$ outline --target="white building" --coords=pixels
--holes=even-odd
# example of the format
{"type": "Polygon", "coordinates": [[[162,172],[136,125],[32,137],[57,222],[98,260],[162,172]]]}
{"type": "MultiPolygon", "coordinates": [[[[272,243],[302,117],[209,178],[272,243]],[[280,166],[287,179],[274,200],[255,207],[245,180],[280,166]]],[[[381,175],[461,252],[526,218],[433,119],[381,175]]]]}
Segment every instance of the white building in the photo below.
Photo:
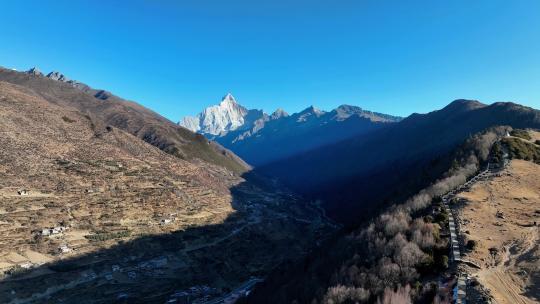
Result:
{"type": "Polygon", "coordinates": [[[18,195],[25,196],[29,195],[30,191],[26,189],[22,189],[17,191],[18,195]]]}

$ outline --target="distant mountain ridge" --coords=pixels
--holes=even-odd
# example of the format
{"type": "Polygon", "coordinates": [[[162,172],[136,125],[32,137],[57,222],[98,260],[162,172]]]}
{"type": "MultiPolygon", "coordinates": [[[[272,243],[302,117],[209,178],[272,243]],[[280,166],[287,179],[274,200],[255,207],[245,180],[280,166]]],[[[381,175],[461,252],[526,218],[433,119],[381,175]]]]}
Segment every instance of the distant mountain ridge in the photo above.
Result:
{"type": "Polygon", "coordinates": [[[82,91],[86,92],[92,90],[89,86],[85,84],[75,80],[71,80],[68,78],[63,74],[57,71],[52,71],[46,75],[45,75],[36,67],[32,67],[32,68],[25,72],[26,73],[30,75],[32,75],[40,77],[45,77],[50,79],[53,80],[66,83],[82,91]]]}
{"type": "Polygon", "coordinates": [[[325,145],[341,141],[354,136],[363,134],[402,120],[398,117],[364,110],[359,107],[348,105],[343,105],[329,112],[323,111],[311,106],[300,112],[290,115],[282,109],[278,109],[269,116],[261,110],[250,110],[238,104],[231,94],[227,94],[222,100],[220,104],[206,108],[196,116],[184,118],[178,123],[182,126],[216,141],[225,147],[233,151],[250,164],[258,166],[289,157],[325,145]]]}
{"type": "MultiPolygon", "coordinates": [[[[392,217],[393,211],[404,212],[410,202],[438,209],[438,202],[432,198],[463,183],[469,175],[462,172],[459,176],[451,174],[449,170],[463,170],[464,159],[469,170],[482,170],[490,164],[501,162],[504,156],[496,160],[492,157],[501,152],[499,143],[509,140],[525,144],[521,139],[510,137],[509,128],[520,129],[540,129],[540,111],[532,108],[509,102],[499,102],[488,105],[474,100],[459,99],[452,102],[442,109],[423,114],[414,114],[387,128],[359,137],[310,151],[292,158],[270,164],[255,170],[277,177],[294,189],[322,201],[328,215],[339,220],[349,227],[342,235],[331,240],[305,259],[281,266],[250,294],[245,303],[289,303],[295,301],[299,303],[325,303],[331,287],[336,291],[338,298],[349,290],[356,291],[365,288],[379,288],[380,284],[373,284],[372,272],[375,278],[379,267],[381,276],[389,279],[387,268],[373,258],[372,248],[381,248],[381,255],[387,260],[401,255],[388,254],[387,248],[398,238],[408,234],[404,229],[409,226],[406,222],[392,217]],[[396,219],[391,223],[378,221],[383,217],[396,219]],[[344,287],[343,282],[350,282],[354,287],[344,287]],[[384,241],[384,235],[388,235],[393,241],[384,241]],[[360,274],[367,269],[370,275],[360,274]],[[344,288],[335,289],[336,283],[344,288]],[[461,181],[454,185],[457,176],[461,181]],[[377,245],[369,244],[372,239],[377,245]]],[[[500,191],[505,198],[521,197],[525,191],[506,185],[500,191]]],[[[493,180],[481,183],[490,186],[491,190],[477,188],[498,205],[505,204],[499,200],[494,200],[492,191],[497,184],[493,180]]],[[[514,148],[519,158],[534,160],[534,152],[526,152],[528,148],[514,148]]],[[[522,185],[531,186],[516,174],[506,173],[502,175],[522,185]]],[[[460,201],[459,205],[451,208],[468,209],[477,214],[479,209],[467,207],[468,203],[460,201]]],[[[419,214],[432,216],[432,212],[415,210],[412,218],[419,214]]],[[[372,303],[376,300],[371,290],[371,298],[367,298],[366,303],[372,303]]],[[[534,136],[524,141],[532,148],[534,136]]],[[[423,281],[424,273],[414,280],[423,281]]],[[[354,302],[350,297],[342,303],[354,302]]],[[[483,203],[489,199],[480,196],[483,203]]],[[[394,264],[399,271],[398,260],[394,264]]]]}
{"type": "Polygon", "coordinates": [[[340,142],[314,149],[287,159],[274,162],[258,168],[259,172],[277,177],[297,191],[326,201],[327,212],[342,221],[354,221],[359,212],[363,212],[370,205],[377,205],[383,201],[396,201],[401,198],[388,190],[404,185],[408,182],[415,183],[411,177],[433,162],[434,164],[471,135],[495,126],[510,126],[514,128],[540,128],[540,111],[532,108],[509,102],[500,102],[487,105],[474,100],[459,99],[452,102],[442,109],[425,114],[413,114],[399,122],[361,136],[356,136],[340,142]]]}
{"type": "Polygon", "coordinates": [[[238,103],[232,95],[229,93],[224,96],[219,104],[207,107],[200,113],[195,116],[185,116],[178,124],[190,130],[204,135],[211,139],[213,139],[224,136],[230,132],[250,129],[255,126],[262,126],[262,122],[288,116],[284,110],[278,109],[271,115],[266,114],[262,110],[248,109],[238,103]]]}

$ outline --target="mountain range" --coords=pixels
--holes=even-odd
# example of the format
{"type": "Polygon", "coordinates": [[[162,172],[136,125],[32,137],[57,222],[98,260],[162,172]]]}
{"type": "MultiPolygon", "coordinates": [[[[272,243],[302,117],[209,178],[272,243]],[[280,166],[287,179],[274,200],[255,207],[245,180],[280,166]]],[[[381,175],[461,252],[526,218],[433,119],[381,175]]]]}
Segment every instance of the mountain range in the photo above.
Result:
{"type": "MultiPolygon", "coordinates": [[[[225,302],[239,294],[249,294],[244,303],[350,303],[378,301],[382,295],[404,284],[417,284],[415,298],[430,297],[432,284],[448,266],[448,215],[439,202],[441,193],[452,189],[446,181],[456,179],[463,181],[495,158],[500,164],[505,154],[539,161],[539,134],[517,129],[540,128],[540,111],[511,102],[499,102],[488,105],[474,100],[457,99],[442,109],[403,118],[367,111],[347,104],[327,112],[311,107],[293,115],[279,109],[270,114],[240,106],[231,94],[194,117],[187,117],[177,124],[140,105],[54,72],[45,74],[34,68],[22,73],[0,68],[0,146],[0,303],[112,303],[178,303],[213,299],[225,302]],[[427,209],[412,208],[412,201],[427,209]],[[255,282],[265,281],[249,293],[255,282]]],[[[513,202],[526,200],[516,193],[513,202]]]]}
{"type": "Polygon", "coordinates": [[[320,110],[312,106],[300,112],[290,115],[281,108],[269,115],[260,110],[249,110],[237,103],[232,94],[227,94],[222,100],[220,104],[206,108],[195,117],[184,117],[179,124],[191,130],[202,134],[229,149],[253,166],[261,166],[279,160],[288,158],[310,150],[357,136],[385,127],[401,120],[402,118],[364,110],[356,106],[344,105],[328,112],[320,110]]]}
{"type": "Polygon", "coordinates": [[[369,206],[379,206],[384,202],[396,202],[409,196],[420,186],[426,186],[425,182],[431,180],[430,176],[442,173],[435,169],[436,164],[470,136],[488,128],[502,125],[517,128],[540,128],[540,111],[510,102],[500,102],[488,105],[472,100],[455,100],[444,108],[425,114],[413,114],[399,122],[361,136],[356,136],[340,142],[324,146],[287,159],[281,160],[256,168],[256,171],[276,177],[301,193],[317,198],[323,198],[327,205],[327,211],[338,219],[352,223],[357,222],[359,214],[364,213],[369,206]],[[398,189],[404,190],[400,195],[398,189]]]}
{"type": "Polygon", "coordinates": [[[335,230],[326,217],[309,202],[275,183],[260,177],[253,181],[244,177],[249,167],[233,153],[201,135],[194,133],[135,103],[76,82],[58,73],[42,74],[36,69],[20,72],[0,68],[0,196],[0,303],[165,303],[171,298],[183,301],[209,295],[220,296],[246,282],[254,282],[286,259],[305,254],[318,238],[335,230]]]}
{"type": "Polygon", "coordinates": [[[414,114],[386,128],[307,152],[297,156],[255,168],[259,172],[276,177],[294,190],[314,199],[321,199],[327,214],[347,227],[308,255],[281,265],[241,303],[435,303],[440,299],[456,300],[456,293],[443,287],[431,288],[437,285],[431,278],[457,290],[456,278],[460,275],[501,268],[506,270],[474,278],[465,282],[467,303],[486,303],[493,297],[526,302],[538,299],[538,271],[524,272],[519,281],[514,281],[511,265],[530,265],[538,270],[538,250],[524,246],[508,257],[503,253],[508,243],[500,238],[513,238],[501,226],[509,222],[516,231],[526,230],[514,240],[533,245],[538,239],[537,214],[514,211],[521,208],[538,208],[538,185],[523,180],[539,174],[540,148],[537,131],[540,127],[540,110],[509,102],[497,102],[489,105],[473,100],[455,100],[442,109],[424,114],[414,114]],[[513,158],[528,160],[531,172],[515,172],[517,163],[503,159],[509,155],[513,158]],[[449,207],[442,202],[445,193],[460,193],[477,199],[479,203],[473,207],[469,199],[461,197],[448,200],[449,207]],[[512,216],[520,216],[519,220],[511,220],[499,208],[513,209],[512,216]],[[489,171],[489,177],[470,181],[472,175],[489,171]],[[462,213],[466,210],[481,220],[464,219],[462,213]],[[486,286],[500,286],[498,282],[505,282],[505,286],[496,291],[487,290],[486,286]],[[474,233],[474,227],[490,230],[487,234],[474,233]],[[454,214],[459,217],[457,225],[447,219],[454,214]],[[483,255],[478,264],[467,262],[479,255],[483,255]],[[500,185],[501,178],[518,186],[500,185]],[[478,209],[489,207],[498,210],[484,213],[478,209]],[[415,284],[415,292],[400,289],[415,284]],[[457,229],[459,242],[452,238],[453,229],[457,229]],[[529,192],[522,190],[530,185],[537,190],[529,192]],[[426,239],[417,229],[429,231],[426,239]],[[497,245],[484,246],[485,239],[497,245]],[[499,197],[494,197],[492,192],[501,193],[499,197]],[[489,192],[479,187],[493,188],[489,192]],[[455,270],[455,264],[465,269],[455,270]],[[482,220],[489,224],[479,224],[482,220]]]}

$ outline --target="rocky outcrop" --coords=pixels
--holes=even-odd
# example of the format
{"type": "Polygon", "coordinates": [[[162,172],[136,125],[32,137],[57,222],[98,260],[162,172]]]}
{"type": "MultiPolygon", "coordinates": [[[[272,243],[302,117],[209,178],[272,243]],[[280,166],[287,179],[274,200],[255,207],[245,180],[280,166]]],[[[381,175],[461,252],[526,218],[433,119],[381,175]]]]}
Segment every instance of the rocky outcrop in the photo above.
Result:
{"type": "MultiPolygon", "coordinates": [[[[71,80],[69,79],[63,74],[57,71],[53,71],[49,73],[45,76],[37,67],[33,67],[25,72],[27,74],[40,77],[44,77],[57,81],[67,83],[76,88],[82,91],[88,93],[86,92],[93,90],[89,86],[85,84],[75,80],[71,80]]],[[[102,98],[105,96],[96,96],[97,98],[105,100],[107,98],[102,98]]],[[[97,91],[98,93],[102,91],[97,91]]]]}
{"type": "Polygon", "coordinates": [[[289,116],[289,114],[282,109],[280,108],[279,108],[271,114],[270,119],[274,120],[277,119],[289,116]]]}
{"type": "Polygon", "coordinates": [[[106,100],[112,96],[113,95],[109,92],[104,90],[100,90],[95,94],[94,95],[95,97],[102,100],[106,100]]]}
{"type": "Polygon", "coordinates": [[[37,76],[43,76],[43,74],[37,67],[33,67],[27,71],[25,72],[28,74],[34,75],[37,76]]]}
{"type": "Polygon", "coordinates": [[[65,82],[69,81],[69,79],[59,72],[55,71],[53,71],[49,73],[46,77],[51,79],[54,80],[58,81],[65,82]]]}

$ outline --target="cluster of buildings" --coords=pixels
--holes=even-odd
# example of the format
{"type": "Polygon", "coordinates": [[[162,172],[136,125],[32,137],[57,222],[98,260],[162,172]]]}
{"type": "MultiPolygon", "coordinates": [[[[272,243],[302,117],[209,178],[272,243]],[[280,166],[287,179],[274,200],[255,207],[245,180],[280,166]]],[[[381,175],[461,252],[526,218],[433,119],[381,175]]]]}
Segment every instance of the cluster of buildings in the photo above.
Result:
{"type": "Polygon", "coordinates": [[[56,235],[60,234],[67,230],[67,227],[62,226],[58,226],[53,228],[48,228],[42,229],[41,234],[41,235],[45,236],[49,236],[56,235]]]}
{"type": "Polygon", "coordinates": [[[170,304],[206,303],[212,298],[219,294],[218,289],[210,287],[206,285],[199,285],[197,286],[193,286],[188,289],[182,291],[178,291],[171,295],[169,300],[165,303],[170,304]]]}

